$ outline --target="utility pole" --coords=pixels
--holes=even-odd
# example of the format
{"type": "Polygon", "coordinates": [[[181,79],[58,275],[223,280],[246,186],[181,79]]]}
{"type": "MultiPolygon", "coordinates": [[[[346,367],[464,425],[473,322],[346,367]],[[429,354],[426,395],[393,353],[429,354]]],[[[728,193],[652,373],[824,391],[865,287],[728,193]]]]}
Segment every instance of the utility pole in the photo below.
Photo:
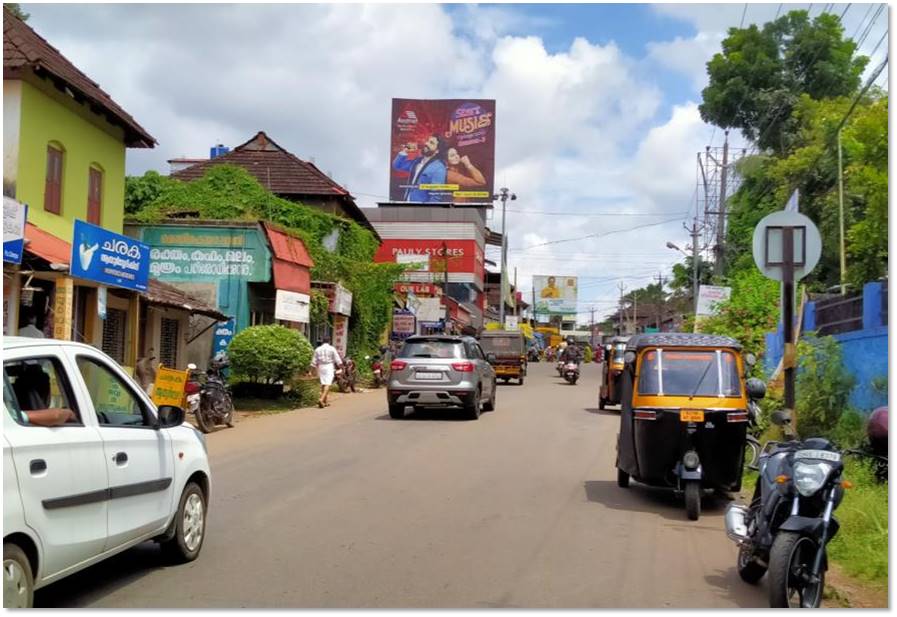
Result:
{"type": "Polygon", "coordinates": [[[693,274],[693,299],[695,316],[697,316],[698,308],[699,286],[700,260],[699,234],[703,231],[703,226],[699,226],[697,217],[694,217],[691,229],[683,223],[684,229],[690,233],[692,241],[692,256],[693,260],[692,264],[693,274]]]}
{"type": "Polygon", "coordinates": [[[624,299],[623,301],[625,285],[621,280],[618,286],[620,293],[620,298],[619,323],[618,325],[621,335],[624,334],[623,328],[624,326],[625,320],[624,299]]]}
{"type": "Polygon", "coordinates": [[[840,280],[841,296],[846,295],[846,262],[845,239],[845,224],[844,211],[843,188],[843,173],[842,152],[841,131],[840,127],[837,134],[838,144],[838,177],[839,199],[839,218],[840,240],[840,280]]]}
{"type": "Polygon", "coordinates": [[[638,334],[638,323],[637,300],[637,294],[638,290],[634,290],[633,295],[633,319],[631,325],[632,334],[638,334]]]}
{"type": "Polygon", "coordinates": [[[535,329],[537,321],[536,310],[536,302],[535,289],[533,286],[532,293],[532,304],[531,308],[532,312],[532,324],[535,329]]]}
{"type": "Polygon", "coordinates": [[[518,314],[517,291],[517,268],[515,265],[514,272],[514,292],[513,296],[514,304],[514,315],[517,316],[518,314]]]}
{"type": "Polygon", "coordinates": [[[656,326],[659,333],[662,329],[663,311],[665,303],[663,288],[664,278],[661,272],[659,273],[657,278],[659,286],[659,292],[656,316],[656,326]]]}
{"type": "Polygon", "coordinates": [[[442,285],[443,289],[444,317],[444,332],[449,333],[450,315],[450,309],[448,299],[448,258],[447,245],[444,240],[442,243],[442,258],[443,281],[442,285]]]}
{"type": "Polygon", "coordinates": [[[719,200],[717,206],[716,253],[715,274],[719,277],[723,276],[725,253],[725,246],[726,203],[728,160],[728,130],[726,130],[723,149],[722,164],[720,171],[720,183],[719,200]]]}
{"type": "Polygon", "coordinates": [[[506,203],[509,199],[513,201],[517,198],[516,194],[510,192],[508,188],[503,187],[499,191],[499,193],[492,196],[493,200],[500,200],[502,204],[502,235],[500,299],[499,309],[500,327],[503,330],[505,326],[505,292],[507,285],[507,246],[506,223],[506,203]]]}

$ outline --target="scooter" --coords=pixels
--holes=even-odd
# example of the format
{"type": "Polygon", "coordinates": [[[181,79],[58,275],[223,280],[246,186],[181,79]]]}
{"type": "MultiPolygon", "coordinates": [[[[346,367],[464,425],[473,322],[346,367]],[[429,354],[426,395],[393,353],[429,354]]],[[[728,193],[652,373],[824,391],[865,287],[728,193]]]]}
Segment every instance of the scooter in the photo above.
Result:
{"type": "Polygon", "coordinates": [[[768,572],[769,603],[772,608],[818,608],[821,603],[828,564],[826,546],[837,534],[839,525],[833,514],[844,496],[842,453],[832,443],[822,438],[811,438],[803,441],[793,440],[789,416],[783,411],[772,413],[771,422],[784,427],[788,441],[765,443],[759,458],[759,475],[756,488],[750,505],[731,504],[726,511],[725,520],[727,536],[738,544],[737,570],[742,580],[754,584],[768,572]]]}
{"type": "Polygon", "coordinates": [[[233,415],[234,409],[231,395],[224,379],[223,372],[228,366],[227,358],[217,356],[210,364],[204,376],[197,368],[195,364],[188,364],[189,375],[185,390],[188,412],[193,413],[199,430],[204,433],[208,433],[218,424],[223,424],[233,428],[233,415]]]}
{"type": "Polygon", "coordinates": [[[567,362],[563,368],[563,376],[566,381],[572,385],[575,385],[579,377],[580,373],[579,365],[574,362],[567,362]]]}
{"type": "Polygon", "coordinates": [[[380,356],[374,356],[371,366],[373,375],[373,388],[379,388],[383,385],[384,381],[383,376],[383,365],[382,360],[380,356]]]}

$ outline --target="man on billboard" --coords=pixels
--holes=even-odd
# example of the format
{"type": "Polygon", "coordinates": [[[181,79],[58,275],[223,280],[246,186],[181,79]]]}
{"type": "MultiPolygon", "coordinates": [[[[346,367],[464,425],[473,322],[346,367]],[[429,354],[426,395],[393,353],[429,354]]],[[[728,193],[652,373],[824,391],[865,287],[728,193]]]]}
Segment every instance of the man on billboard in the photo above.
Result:
{"type": "Polygon", "coordinates": [[[412,158],[408,155],[410,150],[416,149],[416,144],[405,144],[393,162],[393,169],[409,172],[409,184],[405,186],[406,190],[404,201],[415,202],[432,202],[439,201],[439,192],[418,188],[422,185],[444,185],[446,181],[447,166],[443,159],[445,151],[445,144],[442,138],[437,135],[431,135],[424,144],[420,156],[412,158]]]}
{"type": "Polygon", "coordinates": [[[561,291],[556,285],[556,277],[550,276],[547,281],[547,285],[543,288],[541,292],[540,297],[544,299],[561,299],[561,291]]]}

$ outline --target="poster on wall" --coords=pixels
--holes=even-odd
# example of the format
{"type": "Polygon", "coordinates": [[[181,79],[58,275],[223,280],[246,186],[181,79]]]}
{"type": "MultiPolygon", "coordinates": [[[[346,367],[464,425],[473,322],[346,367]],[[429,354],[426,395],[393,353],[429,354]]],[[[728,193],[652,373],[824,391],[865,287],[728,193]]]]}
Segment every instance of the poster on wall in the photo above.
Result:
{"type": "Polygon", "coordinates": [[[445,203],[491,205],[493,191],[495,139],[495,101],[480,99],[392,99],[391,127],[390,200],[396,202],[423,203],[445,203]]]}
{"type": "Polygon", "coordinates": [[[74,225],[70,271],[73,277],[95,281],[107,285],[142,291],[147,291],[150,265],[150,250],[149,246],[132,238],[111,232],[101,227],[76,219],[74,225]]]}
{"type": "Polygon", "coordinates": [[[310,295],[278,289],[277,288],[275,298],[275,319],[300,323],[309,323],[310,315],[310,295]]]}
{"type": "Polygon", "coordinates": [[[333,345],[337,350],[341,358],[345,359],[347,351],[348,333],[348,325],[349,319],[346,315],[334,314],[333,319],[333,345]]]}
{"type": "Polygon", "coordinates": [[[576,315],[577,309],[577,277],[533,275],[533,283],[536,299],[536,312],[541,315],[559,314],[564,315],[576,315]]]}

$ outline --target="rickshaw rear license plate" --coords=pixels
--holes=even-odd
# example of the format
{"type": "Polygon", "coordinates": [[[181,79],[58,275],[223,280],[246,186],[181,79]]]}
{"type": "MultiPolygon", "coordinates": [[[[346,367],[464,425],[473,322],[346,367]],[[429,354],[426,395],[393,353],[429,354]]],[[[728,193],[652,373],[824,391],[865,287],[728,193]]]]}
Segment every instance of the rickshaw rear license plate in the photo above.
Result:
{"type": "Polygon", "coordinates": [[[680,410],[680,421],[685,422],[704,422],[704,410],[685,409],[680,410]]]}

